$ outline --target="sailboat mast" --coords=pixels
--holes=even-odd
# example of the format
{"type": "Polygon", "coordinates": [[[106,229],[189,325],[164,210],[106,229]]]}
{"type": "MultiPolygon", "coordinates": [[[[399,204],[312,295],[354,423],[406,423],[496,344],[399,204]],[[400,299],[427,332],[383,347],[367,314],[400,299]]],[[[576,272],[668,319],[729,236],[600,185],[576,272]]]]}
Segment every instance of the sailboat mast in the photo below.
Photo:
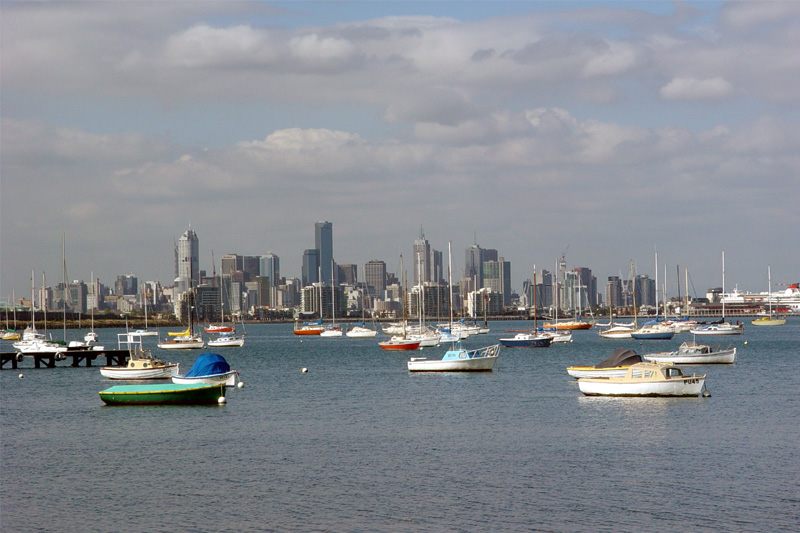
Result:
{"type": "Polygon", "coordinates": [[[66,343],[66,317],[67,297],[68,291],[67,284],[66,267],[65,244],[65,233],[62,233],[62,278],[63,283],[62,298],[62,317],[63,339],[66,343]]]}
{"type": "Polygon", "coordinates": [[[31,317],[32,329],[34,333],[36,331],[35,318],[35,273],[32,269],[31,276],[31,317]]]}
{"type": "Polygon", "coordinates": [[[768,298],[767,296],[769,315],[771,319],[772,316],[771,295],[771,268],[768,264],[768,298]]]}
{"type": "Polygon", "coordinates": [[[725,317],[725,253],[723,249],[722,254],[722,292],[721,296],[722,304],[722,320],[724,323],[725,317]]]}
{"type": "Polygon", "coordinates": [[[536,267],[534,264],[533,275],[533,299],[532,297],[533,303],[533,316],[534,324],[533,331],[536,335],[537,327],[537,304],[536,291],[537,293],[536,286],[537,280],[536,271],[536,267]]]}
{"type": "Polygon", "coordinates": [[[656,321],[660,313],[660,301],[658,297],[660,291],[659,290],[658,263],[658,255],[657,250],[654,251],[655,259],[655,277],[656,299],[656,321]]]}
{"type": "Polygon", "coordinates": [[[451,245],[451,241],[448,241],[448,274],[449,296],[449,313],[450,331],[452,336],[453,314],[453,295],[452,272],[451,245]]]}

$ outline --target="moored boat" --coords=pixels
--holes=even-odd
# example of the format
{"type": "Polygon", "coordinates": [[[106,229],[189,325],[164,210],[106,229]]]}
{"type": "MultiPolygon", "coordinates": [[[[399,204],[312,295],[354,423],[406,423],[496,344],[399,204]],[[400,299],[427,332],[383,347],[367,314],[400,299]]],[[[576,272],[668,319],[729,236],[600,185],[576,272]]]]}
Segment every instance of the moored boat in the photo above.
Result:
{"type": "Polygon", "coordinates": [[[373,329],[368,328],[362,324],[351,326],[346,333],[346,337],[357,338],[371,338],[377,336],[377,331],[373,329]]]}
{"type": "Polygon", "coordinates": [[[105,404],[110,405],[216,405],[224,402],[224,385],[200,383],[190,384],[165,383],[158,384],[116,385],[99,392],[100,397],[105,404]]]}
{"type": "Polygon", "coordinates": [[[294,327],[293,332],[296,335],[309,336],[314,335],[318,336],[325,330],[325,326],[323,325],[321,320],[318,321],[303,323],[302,325],[296,322],[294,327]]]}
{"type": "Polygon", "coordinates": [[[546,323],[542,326],[545,328],[559,330],[557,331],[566,330],[583,330],[590,329],[593,325],[592,323],[580,320],[569,320],[571,321],[548,323],[546,323]]]}
{"type": "Polygon", "coordinates": [[[671,328],[661,323],[645,323],[642,327],[631,332],[630,337],[637,340],[668,340],[672,339],[676,332],[671,328]]]}
{"type": "Polygon", "coordinates": [[[517,347],[549,347],[553,341],[552,337],[545,335],[540,335],[529,333],[517,333],[514,337],[508,338],[500,338],[499,341],[503,346],[512,348],[517,347]]]}
{"type": "Polygon", "coordinates": [[[220,384],[228,386],[235,386],[237,382],[239,375],[238,371],[232,370],[229,364],[224,357],[218,354],[210,353],[203,353],[198,356],[190,370],[184,375],[176,375],[172,376],[172,382],[180,384],[202,383],[209,384],[220,384]]]}
{"type": "Polygon", "coordinates": [[[578,385],[580,390],[584,395],[593,396],[634,396],[638,397],[655,396],[699,396],[703,391],[705,383],[705,375],[684,375],[680,368],[672,364],[646,363],[637,363],[630,366],[623,377],[595,378],[578,378],[578,385]]]}
{"type": "Polygon", "coordinates": [[[689,331],[694,335],[702,335],[706,336],[715,335],[741,335],[743,332],[743,324],[739,323],[734,324],[722,321],[716,323],[699,325],[689,331]]]}
{"type": "Polygon", "coordinates": [[[441,372],[464,371],[491,371],[500,353],[500,345],[494,345],[472,350],[467,350],[456,344],[439,359],[419,358],[411,358],[407,364],[408,370],[412,372],[441,372]]]}
{"type": "Polygon", "coordinates": [[[206,344],[210,347],[242,347],[244,344],[244,336],[238,335],[231,333],[222,333],[218,337],[208,340],[206,344]]]}
{"type": "Polygon", "coordinates": [[[597,378],[620,377],[624,376],[630,366],[637,363],[643,362],[643,358],[633,350],[622,348],[617,348],[610,357],[593,366],[571,366],[566,369],[569,375],[576,378],[597,378]]]}
{"type": "Polygon", "coordinates": [[[100,367],[100,372],[102,376],[110,379],[125,380],[168,379],[179,372],[179,363],[166,362],[160,359],[153,357],[150,352],[141,348],[141,345],[133,345],[130,349],[130,355],[126,366],[119,367],[113,366],[100,367]]]}
{"type": "Polygon", "coordinates": [[[604,338],[613,339],[627,339],[631,338],[632,333],[635,331],[634,327],[624,326],[613,326],[606,329],[599,331],[598,335],[604,338]]]}
{"type": "Polygon", "coordinates": [[[378,344],[381,349],[389,351],[408,351],[420,349],[420,340],[414,340],[398,337],[394,337],[389,340],[380,342],[378,344]]]}
{"type": "Polygon", "coordinates": [[[724,349],[715,349],[709,345],[692,342],[683,342],[676,351],[646,354],[641,357],[646,361],[661,363],[688,364],[731,364],[735,362],[736,354],[736,347],[724,349]]]}

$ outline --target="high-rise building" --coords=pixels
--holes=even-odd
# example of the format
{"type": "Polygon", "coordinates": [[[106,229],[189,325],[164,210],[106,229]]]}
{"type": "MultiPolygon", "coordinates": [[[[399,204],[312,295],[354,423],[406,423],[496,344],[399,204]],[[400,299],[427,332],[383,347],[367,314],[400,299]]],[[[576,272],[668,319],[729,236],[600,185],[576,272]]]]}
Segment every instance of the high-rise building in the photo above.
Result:
{"type": "Polygon", "coordinates": [[[431,248],[431,255],[430,253],[431,261],[431,281],[441,284],[445,281],[444,277],[443,268],[443,253],[440,251],[431,248]]]}
{"type": "Polygon", "coordinates": [[[337,266],[336,283],[339,284],[344,284],[354,286],[358,282],[357,271],[357,265],[353,264],[340,264],[335,266],[337,266]]]}
{"type": "Polygon", "coordinates": [[[117,276],[114,287],[114,291],[116,295],[138,295],[138,278],[132,274],[124,275],[117,276]]]}
{"type": "Polygon", "coordinates": [[[321,282],[330,284],[333,278],[332,274],[333,256],[333,234],[332,223],[326,221],[315,223],[315,247],[318,252],[319,264],[321,271],[321,282]]]}
{"type": "Polygon", "coordinates": [[[420,237],[414,241],[413,252],[413,260],[414,284],[418,285],[422,282],[431,281],[431,246],[420,229],[420,237]]]}
{"type": "Polygon", "coordinates": [[[318,249],[308,249],[304,251],[302,266],[302,282],[303,288],[319,281],[320,258],[318,249]]]}
{"type": "Polygon", "coordinates": [[[473,280],[477,279],[477,287],[481,286],[483,279],[483,271],[484,251],[478,244],[474,244],[466,249],[465,258],[465,263],[464,278],[467,279],[473,280]]]}
{"type": "Polygon", "coordinates": [[[578,308],[585,309],[597,304],[597,284],[596,277],[592,275],[591,269],[586,267],[575,267],[574,271],[577,277],[577,288],[578,308]]]}
{"type": "Polygon", "coordinates": [[[199,260],[199,240],[195,232],[190,227],[180,237],[177,244],[177,262],[178,268],[177,277],[186,280],[192,280],[192,285],[199,284],[200,275],[199,260]]]}
{"type": "Polygon", "coordinates": [[[386,288],[387,279],[386,264],[384,261],[376,260],[371,260],[365,264],[364,271],[365,279],[370,295],[374,297],[383,298],[384,292],[386,288]]]}
{"type": "Polygon", "coordinates": [[[221,266],[221,274],[230,276],[235,272],[239,271],[243,271],[243,257],[237,254],[227,254],[222,256],[220,260],[221,266]]]}
{"type": "Polygon", "coordinates": [[[269,282],[271,286],[275,287],[280,284],[280,261],[278,256],[271,252],[268,252],[267,254],[260,257],[260,262],[259,275],[269,278],[269,282]]]}
{"type": "Polygon", "coordinates": [[[619,308],[624,306],[623,293],[623,284],[619,276],[609,276],[606,287],[606,301],[612,308],[619,308]]]}
{"type": "Polygon", "coordinates": [[[483,262],[483,271],[484,283],[483,288],[488,288],[497,293],[502,295],[501,305],[510,305],[511,297],[511,263],[500,257],[499,260],[488,260],[483,262]]]}

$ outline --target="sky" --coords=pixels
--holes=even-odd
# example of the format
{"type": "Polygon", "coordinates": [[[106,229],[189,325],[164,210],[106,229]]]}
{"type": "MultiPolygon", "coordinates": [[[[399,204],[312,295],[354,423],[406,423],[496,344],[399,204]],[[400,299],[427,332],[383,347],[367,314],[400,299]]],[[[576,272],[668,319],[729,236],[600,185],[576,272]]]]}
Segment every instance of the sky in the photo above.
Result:
{"type": "Polygon", "coordinates": [[[62,238],[69,280],[96,278],[109,285],[121,273],[172,284],[174,242],[190,225],[200,238],[201,268],[211,271],[212,256],[278,254],[283,276],[299,277],[303,250],[314,247],[314,222],[332,221],[336,262],[360,264],[381,258],[394,273],[422,230],[433,247],[445,253],[452,242],[454,278],[463,273],[464,249],[473,243],[496,250],[510,262],[516,290],[534,269],[550,269],[562,253],[570,266],[589,266],[602,286],[608,275],[627,275],[630,260],[640,272],[654,276],[654,250],[667,268],[670,294],[676,293],[676,266],[688,269],[696,295],[721,285],[721,252],[725,251],[726,289],[764,291],[770,265],[774,290],[800,279],[800,209],[800,2],[388,2],[116,2],[3,2],[0,11],[0,297],[29,294],[31,270],[55,284],[62,279],[62,238]]]}

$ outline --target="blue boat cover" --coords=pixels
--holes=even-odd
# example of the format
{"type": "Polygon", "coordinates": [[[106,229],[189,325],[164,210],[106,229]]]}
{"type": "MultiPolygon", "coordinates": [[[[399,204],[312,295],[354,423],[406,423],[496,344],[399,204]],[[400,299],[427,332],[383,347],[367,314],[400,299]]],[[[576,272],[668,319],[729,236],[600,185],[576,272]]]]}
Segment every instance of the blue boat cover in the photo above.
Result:
{"type": "Polygon", "coordinates": [[[190,370],[184,375],[187,377],[198,377],[224,373],[230,371],[230,366],[224,358],[223,356],[213,353],[205,353],[198,356],[190,370]]]}

